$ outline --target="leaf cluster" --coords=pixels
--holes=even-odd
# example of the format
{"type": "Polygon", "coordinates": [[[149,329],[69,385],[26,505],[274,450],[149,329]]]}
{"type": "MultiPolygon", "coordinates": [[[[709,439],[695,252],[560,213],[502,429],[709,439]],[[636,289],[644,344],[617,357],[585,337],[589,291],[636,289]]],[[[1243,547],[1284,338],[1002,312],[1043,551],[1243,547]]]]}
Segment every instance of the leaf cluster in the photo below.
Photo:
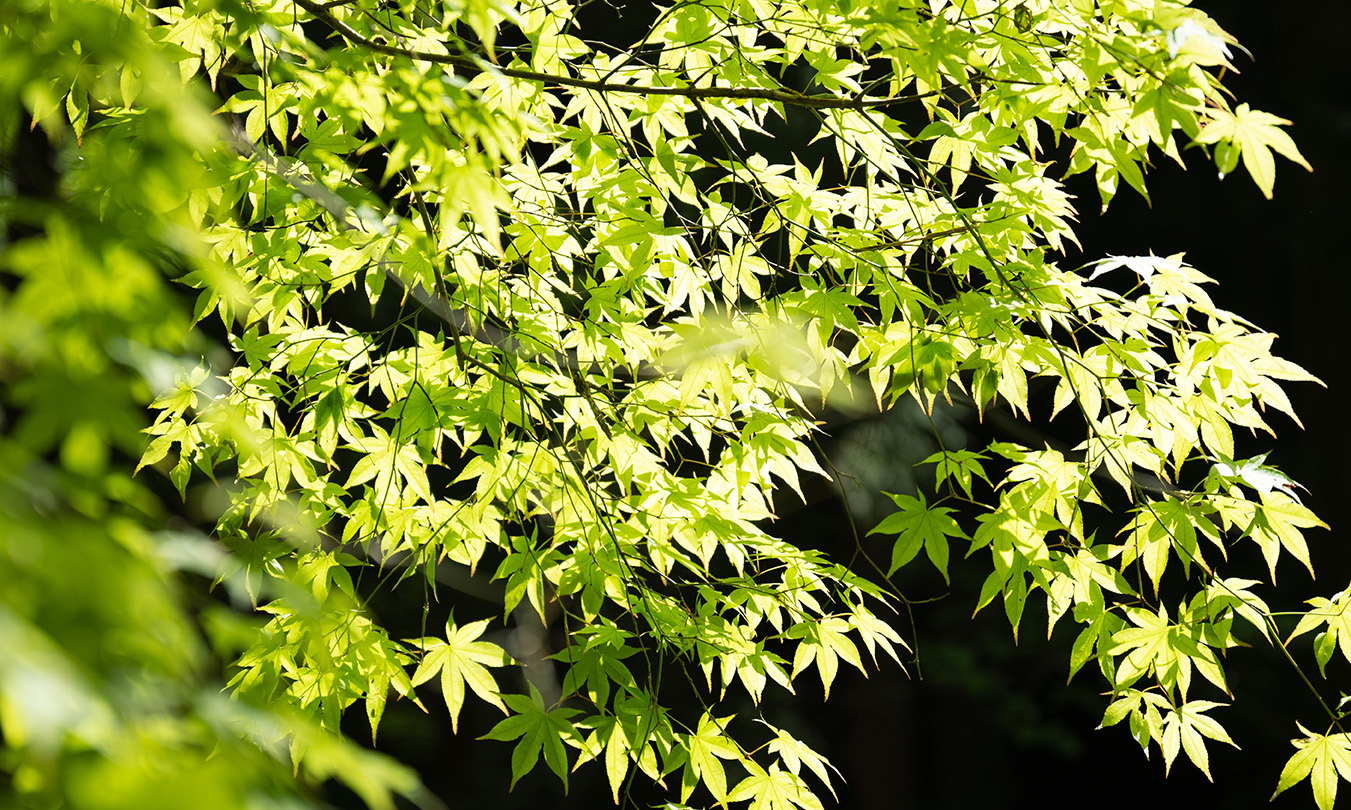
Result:
{"type": "MultiPolygon", "coordinates": [[[[224,336],[226,360],[185,370],[156,389],[139,468],[161,470],[182,495],[198,487],[219,494],[211,537],[223,560],[212,575],[266,617],[230,655],[230,692],[298,719],[265,737],[322,777],[343,768],[333,747],[345,709],[363,703],[374,738],[391,692],[422,707],[417,688],[436,681],[455,729],[469,695],[508,714],[484,738],[513,743],[512,785],[542,760],[560,780],[590,760],[603,764],[615,803],[639,774],[686,801],[819,809],[830,764],[783,729],[738,718],[729,690],[760,704],[767,689],[795,690],[811,670],[828,697],[842,664],[861,670],[911,654],[890,616],[906,600],[891,578],[922,551],[947,582],[954,543],[990,561],[976,610],[1000,600],[1016,637],[1030,598],[1079,625],[1069,675],[1093,661],[1111,696],[1104,721],[1209,773],[1207,740],[1232,743],[1192,684],[1230,696],[1223,665],[1238,618],[1269,641],[1278,629],[1255,585],[1225,569],[1234,544],[1257,544],[1273,581],[1283,553],[1314,570],[1303,531],[1323,525],[1265,458],[1237,459],[1234,427],[1269,433],[1272,411],[1296,418],[1282,384],[1315,378],[1272,353],[1273,335],[1216,306],[1184,255],[1109,257],[1082,269],[1059,265],[1078,214],[1064,179],[1092,172],[1104,208],[1124,183],[1144,195],[1150,161],[1196,146],[1223,176],[1242,162],[1264,195],[1273,193],[1275,152],[1306,165],[1277,117],[1232,103],[1221,84],[1231,41],[1203,12],[1175,2],[710,0],[660,7],[633,42],[587,39],[581,9],[563,0],[266,1],[246,3],[88,4],[141,50],[77,26],[74,5],[0,16],[7,43],[53,21],[41,47],[95,56],[47,64],[26,46],[4,96],[45,132],[70,132],[99,168],[71,172],[96,222],[141,221],[140,244],[98,251],[59,219],[8,258],[23,284],[5,306],[32,313],[52,285],[38,270],[94,254],[122,261],[99,278],[162,280],[134,257],[169,244],[182,254],[193,323],[224,336]],[[889,409],[908,397],[927,412],[955,399],[1022,418],[1072,420],[1082,440],[1063,449],[1004,443],[939,451],[932,492],[891,496],[899,510],[874,527],[892,553],[853,531],[844,557],[795,546],[776,535],[776,520],[817,481],[837,482],[821,446],[825,415],[889,409]],[[444,637],[392,638],[368,608],[373,594],[423,581],[430,593],[448,574],[489,584],[504,621],[544,623],[562,678],[524,693],[504,675],[519,664],[482,621],[446,625],[444,637]],[[663,704],[662,673],[679,673],[699,696],[696,713],[663,704]],[[805,121],[806,138],[759,149],[805,121]],[[825,159],[805,160],[808,139],[823,143],[825,159]],[[1044,418],[1034,388],[1054,391],[1044,418]]],[[[1341,732],[1302,742],[1279,788],[1312,774],[1319,806],[1331,807],[1341,732]]],[[[1314,646],[1320,667],[1347,641],[1339,598],[1315,602],[1292,635],[1328,625],[1314,646]]],[[[375,805],[413,788],[393,777],[363,794],[375,805]]],[[[173,343],[151,326],[119,327],[146,346],[173,343]]]]}

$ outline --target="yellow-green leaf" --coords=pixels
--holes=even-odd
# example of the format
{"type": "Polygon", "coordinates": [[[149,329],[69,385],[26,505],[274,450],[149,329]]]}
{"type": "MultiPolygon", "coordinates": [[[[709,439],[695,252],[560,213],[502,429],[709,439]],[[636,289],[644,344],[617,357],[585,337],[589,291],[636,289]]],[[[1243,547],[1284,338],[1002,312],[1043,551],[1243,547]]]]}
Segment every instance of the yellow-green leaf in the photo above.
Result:
{"type": "Polygon", "coordinates": [[[1312,169],[1287,133],[1279,128],[1292,122],[1264,112],[1250,109],[1249,104],[1239,104],[1234,113],[1221,109],[1211,111],[1212,118],[1196,138],[1196,142],[1204,144],[1229,143],[1240,150],[1245,168],[1266,198],[1271,199],[1275,180],[1275,163],[1271,151],[1275,151],[1311,171],[1312,169]]]}

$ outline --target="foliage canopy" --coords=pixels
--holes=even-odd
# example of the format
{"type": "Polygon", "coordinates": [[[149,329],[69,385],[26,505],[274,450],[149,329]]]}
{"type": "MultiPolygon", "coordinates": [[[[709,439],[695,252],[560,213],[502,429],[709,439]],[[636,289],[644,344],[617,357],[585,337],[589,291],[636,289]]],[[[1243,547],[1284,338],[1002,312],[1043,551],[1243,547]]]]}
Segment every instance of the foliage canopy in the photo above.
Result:
{"type": "MultiPolygon", "coordinates": [[[[1209,774],[1208,745],[1234,742],[1212,714],[1229,696],[1225,652],[1259,635],[1284,656],[1289,638],[1317,630],[1316,663],[1351,654],[1345,594],[1317,600],[1284,631],[1250,580],[1225,571],[1230,548],[1256,543],[1274,577],[1283,556],[1314,570],[1303,531],[1323,525],[1264,457],[1236,458],[1233,428],[1267,431],[1272,410],[1296,419],[1281,383],[1314,378],[1270,351],[1275,336],[1215,306],[1184,256],[1110,256],[1078,269],[1058,266],[1077,215],[1063,179],[1092,172],[1104,209],[1124,183],[1145,196],[1149,161],[1194,147],[1225,176],[1240,165],[1270,198],[1276,154],[1306,166],[1278,117],[1230,101],[1219,81],[1235,43],[1203,13],[1179,2],[1130,0],[709,0],[621,10],[641,36],[621,43],[599,30],[609,9],[554,0],[277,0],[134,3],[16,0],[0,10],[0,114],[11,155],[30,124],[58,146],[58,184],[42,191],[11,170],[0,313],[0,375],[14,420],[0,445],[2,491],[0,727],[17,800],[62,794],[87,804],[98,776],[117,772],[131,803],[164,786],[211,784],[222,807],[240,806],[335,775],[378,808],[398,794],[429,802],[411,771],[342,737],[342,713],[364,710],[375,738],[388,700],[424,701],[434,681],[454,724],[467,701],[484,701],[506,714],[484,737],[513,745],[511,784],[542,763],[563,782],[579,766],[603,768],[616,803],[636,778],[663,783],[676,803],[817,809],[831,788],[830,763],[767,717],[754,724],[727,707],[728,692],[792,691],[810,674],[828,694],[841,668],[910,663],[893,574],[922,555],[946,580],[954,552],[990,561],[976,609],[1000,603],[1016,636],[1030,598],[1079,626],[1068,670],[1094,669],[1110,693],[1103,721],[1209,774]],[[893,497],[897,511],[832,555],[776,537],[774,517],[814,479],[839,480],[820,444],[825,415],[889,409],[908,397],[928,412],[954,401],[1043,420],[1041,388],[1080,442],[1064,450],[1002,442],[935,453],[932,489],[893,497]],[[502,620],[551,629],[559,681],[494,641],[485,618],[393,637],[366,607],[373,590],[491,577],[502,620]],[[182,494],[207,493],[208,534],[172,522],[158,496],[160,473],[182,494]],[[663,702],[662,679],[688,678],[704,705],[691,715],[663,702]],[[182,587],[203,574],[227,595],[191,610],[182,587]],[[222,701],[212,661],[228,663],[222,701]]],[[[1321,732],[1303,729],[1277,792],[1310,777],[1319,808],[1330,809],[1351,745],[1332,710],[1321,732]]]]}

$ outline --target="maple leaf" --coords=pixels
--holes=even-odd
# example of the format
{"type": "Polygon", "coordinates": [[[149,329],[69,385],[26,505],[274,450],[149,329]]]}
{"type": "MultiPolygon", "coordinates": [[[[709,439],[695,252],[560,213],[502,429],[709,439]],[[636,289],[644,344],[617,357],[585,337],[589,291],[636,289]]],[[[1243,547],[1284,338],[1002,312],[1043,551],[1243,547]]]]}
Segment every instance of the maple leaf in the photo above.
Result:
{"type": "Polygon", "coordinates": [[[1300,529],[1327,526],[1310,511],[1286,495],[1276,492],[1265,492],[1261,494],[1262,505],[1255,510],[1253,523],[1248,528],[1247,536],[1258,543],[1268,564],[1273,583],[1275,579],[1275,567],[1282,547],[1307,567],[1312,577],[1314,572],[1305,540],[1300,529]]]}
{"type": "Polygon", "coordinates": [[[909,496],[886,493],[902,510],[888,516],[868,534],[882,533],[899,535],[893,547],[892,561],[888,571],[888,576],[905,565],[923,548],[937,569],[948,580],[947,565],[949,556],[948,537],[968,537],[950,515],[952,510],[944,507],[929,507],[922,496],[918,499],[909,496]]]}
{"type": "Polygon", "coordinates": [[[1300,730],[1307,737],[1292,741],[1298,750],[1287,763],[1282,772],[1273,798],[1308,777],[1319,810],[1333,810],[1338,784],[1338,775],[1351,781],[1351,735],[1343,733],[1327,735],[1316,735],[1299,725],[1300,730]]]}
{"type": "Polygon", "coordinates": [[[740,756],[736,745],[725,733],[726,727],[734,717],[716,718],[706,713],[701,719],[695,733],[686,737],[689,758],[682,782],[683,802],[698,780],[702,780],[717,802],[725,804],[728,799],[725,771],[719,759],[739,760],[740,756]]]}
{"type": "Polygon", "coordinates": [[[480,698],[506,712],[495,680],[487,668],[504,666],[512,662],[510,658],[499,646],[490,642],[476,641],[488,624],[487,619],[456,628],[452,622],[447,622],[446,641],[433,638],[424,638],[409,642],[425,650],[425,655],[411,679],[414,687],[429,680],[439,671],[441,677],[441,687],[452,721],[452,730],[458,732],[458,716],[464,702],[466,685],[480,698]]]}
{"type": "Polygon", "coordinates": [[[1196,137],[1196,143],[1221,145],[1217,147],[1217,162],[1221,167],[1221,178],[1236,162],[1240,154],[1245,167],[1266,198],[1271,200],[1275,179],[1275,164],[1272,149],[1311,172],[1311,167],[1303,157],[1289,135],[1279,128],[1292,122],[1264,112],[1250,109],[1249,104],[1239,104],[1235,112],[1219,109],[1212,111],[1212,118],[1196,137]],[[1236,149],[1237,153],[1221,154],[1224,149],[1236,149]]]}
{"type": "Polygon", "coordinates": [[[1326,628],[1315,640],[1315,656],[1321,673],[1339,645],[1344,655],[1351,661],[1351,617],[1346,610],[1351,606],[1351,593],[1342,590],[1331,598],[1316,597],[1306,601],[1311,607],[1291,633],[1287,641],[1326,624],[1326,628]]]}
{"type": "Polygon", "coordinates": [[[576,736],[575,728],[568,718],[576,714],[576,710],[564,709],[547,710],[539,691],[531,684],[529,697],[518,695],[506,695],[505,700],[515,714],[501,721],[491,731],[479,738],[503,741],[519,740],[512,754],[512,788],[522,776],[532,771],[542,752],[546,765],[567,785],[567,755],[564,739],[576,736]]]}
{"type": "Polygon", "coordinates": [[[1208,754],[1203,739],[1208,738],[1238,747],[1224,730],[1218,722],[1202,713],[1224,704],[1200,700],[1186,703],[1165,717],[1161,743],[1168,771],[1180,748],[1186,752],[1190,760],[1213,782],[1208,766],[1208,754]]]}
{"type": "Polygon", "coordinates": [[[749,810],[792,810],[799,807],[805,810],[822,810],[823,806],[820,800],[813,794],[800,777],[790,772],[781,770],[775,762],[767,771],[748,760],[745,764],[752,773],[739,784],[728,797],[729,801],[736,802],[751,799],[749,810]]]}

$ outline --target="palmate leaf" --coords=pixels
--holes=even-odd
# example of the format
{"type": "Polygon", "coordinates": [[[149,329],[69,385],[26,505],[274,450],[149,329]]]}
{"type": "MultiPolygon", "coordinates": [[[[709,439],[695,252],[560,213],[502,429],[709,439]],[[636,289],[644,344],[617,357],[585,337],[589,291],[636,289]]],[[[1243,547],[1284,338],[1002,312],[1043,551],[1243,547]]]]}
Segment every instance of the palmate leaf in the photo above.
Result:
{"type": "Polygon", "coordinates": [[[620,791],[631,760],[631,747],[622,725],[618,718],[610,716],[601,716],[587,720],[585,724],[593,730],[582,745],[582,750],[573,768],[574,771],[583,764],[592,759],[603,759],[608,781],[615,804],[620,804],[620,791]]]}
{"type": "Polygon", "coordinates": [[[1347,613],[1351,604],[1351,590],[1343,590],[1330,598],[1316,597],[1307,601],[1311,608],[1300,620],[1286,641],[1321,627],[1326,627],[1317,637],[1315,643],[1315,657],[1322,673],[1338,646],[1347,659],[1351,661],[1351,616],[1347,613]]]}
{"type": "Polygon", "coordinates": [[[1179,751],[1185,751],[1194,765],[1213,781],[1209,769],[1209,758],[1205,740],[1210,739],[1238,747],[1219,723],[1204,713],[1226,704],[1201,700],[1188,702],[1176,707],[1156,691],[1143,692],[1135,689],[1127,689],[1122,696],[1115,700],[1107,709],[1100,727],[1112,726],[1129,717],[1132,734],[1146,752],[1151,741],[1158,743],[1164,755],[1166,772],[1170,771],[1179,751]]]}
{"type": "MultiPolygon", "coordinates": [[[[670,738],[671,729],[666,718],[662,717],[649,696],[636,694],[630,697],[615,700],[614,714],[592,715],[576,723],[577,728],[591,731],[584,740],[576,741],[580,750],[572,771],[593,760],[603,763],[614,802],[618,804],[631,762],[635,763],[640,771],[654,780],[660,780],[662,772],[658,764],[656,748],[665,748],[670,738]]],[[[668,769],[679,766],[668,759],[668,769]]]]}
{"type": "Polygon", "coordinates": [[[1239,155],[1252,178],[1267,199],[1271,199],[1275,180],[1275,163],[1271,151],[1275,151],[1311,171],[1311,167],[1303,157],[1289,135],[1279,128],[1292,122],[1264,112],[1250,109],[1249,104],[1243,103],[1233,113],[1222,109],[1211,110],[1212,119],[1195,139],[1198,144],[1217,144],[1217,160],[1221,162],[1221,177],[1226,170],[1218,151],[1226,147],[1238,151],[1229,161],[1235,163],[1239,155]]]}
{"type": "Polygon", "coordinates": [[[1160,744],[1165,758],[1166,770],[1170,770],[1180,746],[1187,754],[1189,759],[1213,782],[1208,763],[1208,754],[1205,743],[1207,738],[1238,747],[1220,725],[1213,719],[1203,713],[1224,704],[1207,701],[1190,701],[1165,715],[1160,744]]]}
{"type": "Polygon", "coordinates": [[[512,754],[512,787],[523,776],[532,770],[542,754],[547,765],[563,782],[566,790],[568,772],[565,740],[576,736],[576,730],[568,718],[577,714],[576,710],[556,708],[551,710],[545,707],[542,696],[532,683],[529,697],[518,695],[506,695],[505,700],[513,715],[500,722],[486,734],[479,738],[503,741],[519,740],[512,754]]]}
{"type": "Polygon", "coordinates": [[[1127,616],[1135,626],[1115,632],[1106,653],[1110,655],[1127,654],[1116,667],[1116,687],[1127,686],[1146,674],[1151,675],[1170,692],[1176,688],[1184,700],[1189,690],[1193,668],[1221,690],[1228,691],[1221,665],[1213,650],[1200,640],[1198,627],[1172,623],[1162,605],[1156,613],[1137,608],[1127,608],[1127,616]]]}
{"type": "Polygon", "coordinates": [[[990,481],[980,462],[988,457],[983,454],[967,450],[956,450],[954,451],[940,451],[923,460],[921,464],[936,463],[935,474],[936,484],[940,485],[946,480],[950,479],[956,482],[968,498],[972,497],[973,476],[981,478],[989,485],[990,481]]]}
{"type": "Polygon", "coordinates": [[[452,730],[458,731],[458,719],[466,694],[466,685],[481,699],[506,712],[496,681],[488,668],[505,666],[513,662],[502,648],[490,642],[476,641],[486,628],[489,620],[482,620],[459,627],[448,621],[446,629],[446,640],[426,637],[408,642],[424,650],[424,657],[411,678],[414,686],[424,683],[439,673],[442,693],[452,720],[452,730]]]}
{"type": "Polygon", "coordinates": [[[1177,652],[1169,643],[1172,627],[1166,612],[1161,606],[1157,614],[1145,610],[1133,609],[1127,613],[1134,626],[1117,632],[1112,638],[1112,644],[1106,651],[1110,656],[1128,652],[1126,659],[1118,667],[1118,683],[1123,685],[1150,670],[1167,670],[1176,668],[1177,652]]]}
{"type": "Polygon", "coordinates": [[[892,574],[912,560],[923,547],[933,564],[948,582],[949,537],[968,538],[965,533],[951,516],[952,509],[927,505],[922,492],[918,499],[910,496],[886,493],[901,510],[888,516],[869,532],[899,535],[893,547],[892,560],[887,573],[892,574]]]}
{"type": "Polygon", "coordinates": [[[1171,557],[1175,555],[1180,558],[1185,569],[1189,571],[1192,562],[1199,563],[1203,569],[1209,570],[1199,549],[1197,528],[1210,528],[1210,533],[1215,532],[1209,521],[1189,503],[1177,500],[1145,503],[1122,533],[1130,531],[1130,538],[1124,549],[1121,561],[1122,568],[1138,559],[1142,563],[1157,596],[1160,581],[1171,557]]]}
{"type": "Polygon", "coordinates": [[[828,769],[836,770],[828,760],[802,742],[781,729],[770,727],[777,735],[768,745],[769,752],[777,755],[791,773],[799,776],[803,765],[813,772],[831,792],[832,796],[836,796],[834,788],[830,781],[828,769]]]}
{"type": "Polygon", "coordinates": [[[1319,810],[1333,810],[1337,791],[1339,778],[1351,781],[1351,735],[1344,733],[1321,735],[1315,734],[1296,724],[1305,737],[1291,742],[1298,750],[1288,761],[1281,774],[1273,798],[1308,777],[1319,810]]]}
{"type": "Polygon", "coordinates": [[[696,786],[702,781],[709,792],[719,804],[726,804],[727,797],[726,773],[720,760],[747,762],[737,745],[726,733],[726,728],[735,716],[718,718],[706,713],[701,718],[694,733],[682,736],[687,757],[681,780],[681,802],[687,801],[696,786]]]}
{"type": "Polygon", "coordinates": [[[1314,513],[1280,490],[1261,493],[1261,505],[1256,507],[1252,524],[1248,528],[1248,536],[1258,543],[1269,566],[1271,577],[1274,583],[1276,565],[1282,547],[1307,567],[1312,577],[1314,572],[1307,545],[1300,530],[1313,527],[1328,528],[1314,513]]]}
{"type": "Polygon", "coordinates": [[[822,810],[823,806],[819,798],[812,793],[804,781],[796,774],[780,769],[777,763],[772,763],[767,771],[751,760],[745,763],[752,774],[734,788],[727,798],[732,802],[750,800],[749,810],[822,810]]]}
{"type": "Polygon", "coordinates": [[[840,659],[867,674],[855,644],[844,634],[852,628],[846,620],[835,616],[816,622],[803,622],[789,629],[787,636],[802,639],[795,651],[792,678],[796,677],[800,672],[815,663],[822,681],[825,698],[829,698],[831,686],[838,671],[840,659]]]}

